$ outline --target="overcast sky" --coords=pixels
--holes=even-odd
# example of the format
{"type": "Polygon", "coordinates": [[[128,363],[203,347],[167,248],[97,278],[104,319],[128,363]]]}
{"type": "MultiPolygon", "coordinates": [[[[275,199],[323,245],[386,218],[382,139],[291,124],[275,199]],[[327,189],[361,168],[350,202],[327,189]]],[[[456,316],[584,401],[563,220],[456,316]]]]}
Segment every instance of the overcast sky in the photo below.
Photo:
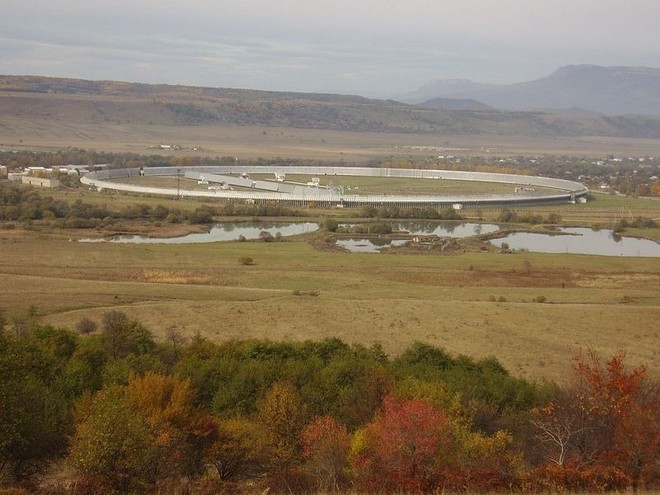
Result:
{"type": "Polygon", "coordinates": [[[409,92],[434,79],[461,78],[493,83],[519,82],[543,77],[564,64],[626,65],[660,67],[660,0],[231,0],[3,0],[0,21],[0,74],[37,75],[206,86],[312,92],[334,92],[383,97],[409,92]]]}

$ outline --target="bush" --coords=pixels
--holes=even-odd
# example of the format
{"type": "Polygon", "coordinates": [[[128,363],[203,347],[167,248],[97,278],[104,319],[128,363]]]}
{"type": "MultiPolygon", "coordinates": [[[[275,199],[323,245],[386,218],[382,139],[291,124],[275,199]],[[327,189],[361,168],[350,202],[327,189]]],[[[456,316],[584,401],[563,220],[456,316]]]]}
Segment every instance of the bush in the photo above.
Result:
{"type": "Polygon", "coordinates": [[[301,291],[297,289],[291,293],[295,296],[312,296],[316,297],[320,295],[320,291],[301,291]]]}
{"type": "Polygon", "coordinates": [[[242,265],[250,265],[254,264],[254,262],[252,258],[247,256],[244,256],[239,258],[239,263],[242,265]]]}
{"type": "Polygon", "coordinates": [[[499,222],[506,223],[513,222],[517,219],[517,215],[514,211],[505,208],[501,210],[500,214],[498,215],[497,220],[499,222]]]}
{"type": "Polygon", "coordinates": [[[631,485],[631,480],[627,475],[615,467],[611,466],[585,466],[581,467],[566,465],[560,466],[552,464],[540,467],[526,474],[524,482],[528,491],[561,493],[572,492],[594,492],[599,493],[624,489],[631,485]]]}
{"type": "Polygon", "coordinates": [[[96,331],[98,327],[97,323],[89,318],[83,317],[76,325],[76,330],[81,334],[87,334],[92,333],[96,331]]]}
{"type": "Polygon", "coordinates": [[[273,242],[275,239],[273,235],[270,232],[266,231],[261,231],[259,234],[259,239],[264,242],[273,242]]]}
{"type": "Polygon", "coordinates": [[[330,232],[336,232],[338,227],[338,222],[335,220],[331,218],[326,218],[324,221],[323,225],[326,230],[330,232]]]}
{"type": "Polygon", "coordinates": [[[207,208],[201,207],[196,209],[191,213],[188,214],[188,218],[189,222],[197,224],[207,224],[213,222],[213,212],[207,208]]]}
{"type": "Polygon", "coordinates": [[[550,213],[547,219],[548,223],[553,224],[557,224],[561,222],[561,215],[560,215],[557,213],[550,213]]]}
{"type": "Polygon", "coordinates": [[[542,295],[535,297],[534,301],[538,303],[545,303],[547,299],[546,298],[546,297],[542,295]]]}

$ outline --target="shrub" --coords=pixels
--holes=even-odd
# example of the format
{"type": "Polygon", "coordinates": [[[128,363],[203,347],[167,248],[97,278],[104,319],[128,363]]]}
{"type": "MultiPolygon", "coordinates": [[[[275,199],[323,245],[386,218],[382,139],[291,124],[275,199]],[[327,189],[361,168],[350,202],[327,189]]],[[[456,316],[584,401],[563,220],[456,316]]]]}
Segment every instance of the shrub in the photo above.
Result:
{"type": "Polygon", "coordinates": [[[517,219],[517,215],[514,211],[505,208],[501,210],[500,214],[498,215],[497,220],[499,222],[506,223],[513,222],[517,219]]]}
{"type": "Polygon", "coordinates": [[[92,333],[96,331],[98,326],[96,322],[90,319],[91,318],[83,317],[76,325],[76,330],[81,334],[87,334],[92,333]]]}
{"type": "Polygon", "coordinates": [[[326,230],[330,232],[336,232],[338,227],[338,222],[332,218],[326,218],[324,221],[323,225],[326,230]]]}
{"type": "Polygon", "coordinates": [[[250,265],[254,264],[254,262],[252,258],[247,256],[244,256],[239,258],[239,263],[242,265],[250,265]]]}
{"type": "Polygon", "coordinates": [[[261,231],[259,234],[259,239],[264,242],[272,242],[274,241],[274,237],[270,232],[266,231],[261,231]]]}
{"type": "Polygon", "coordinates": [[[547,221],[551,224],[557,224],[561,222],[561,215],[560,215],[557,213],[549,213],[547,221]]]}
{"type": "Polygon", "coordinates": [[[630,478],[624,473],[615,467],[611,466],[585,466],[581,467],[566,465],[561,466],[550,464],[536,469],[526,474],[525,479],[526,488],[530,491],[562,493],[571,492],[595,492],[599,493],[624,489],[632,484],[630,478]]]}

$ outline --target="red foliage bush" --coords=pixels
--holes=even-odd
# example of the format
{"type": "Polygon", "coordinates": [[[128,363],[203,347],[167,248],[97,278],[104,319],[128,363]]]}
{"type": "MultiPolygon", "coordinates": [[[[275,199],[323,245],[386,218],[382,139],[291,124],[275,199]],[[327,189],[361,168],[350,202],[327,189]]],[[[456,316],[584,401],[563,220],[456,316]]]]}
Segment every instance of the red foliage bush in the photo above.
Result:
{"type": "Polygon", "coordinates": [[[364,444],[354,460],[360,488],[368,491],[381,493],[406,491],[415,493],[428,492],[444,485],[445,474],[451,463],[450,459],[454,442],[453,433],[449,427],[444,414],[430,403],[419,399],[400,401],[388,395],[383,401],[383,408],[375,421],[368,425],[364,431],[364,444]]]}
{"type": "Polygon", "coordinates": [[[336,491],[341,487],[347,485],[346,471],[350,446],[350,436],[345,427],[338,424],[332,417],[324,416],[315,418],[302,432],[301,437],[303,448],[303,456],[305,460],[305,466],[316,481],[316,489],[322,491],[336,491]]]}
{"type": "Polygon", "coordinates": [[[600,493],[624,489],[631,485],[630,477],[615,467],[599,465],[580,467],[568,465],[561,466],[554,464],[549,464],[528,472],[524,476],[523,484],[526,491],[539,492],[553,492],[558,493],[581,492],[600,493]]]}

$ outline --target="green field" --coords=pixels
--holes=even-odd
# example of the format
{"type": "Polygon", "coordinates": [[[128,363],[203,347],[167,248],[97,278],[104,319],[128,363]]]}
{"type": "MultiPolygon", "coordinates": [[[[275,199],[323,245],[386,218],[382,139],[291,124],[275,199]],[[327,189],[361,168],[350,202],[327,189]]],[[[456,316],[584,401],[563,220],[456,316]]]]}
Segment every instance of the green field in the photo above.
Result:
{"type": "Polygon", "coordinates": [[[589,347],[608,355],[625,348],[632,364],[646,363],[653,374],[660,374],[657,321],[660,316],[660,259],[611,258],[570,255],[467,253],[456,255],[377,255],[340,253],[316,249],[304,238],[273,243],[235,242],[189,245],[148,245],[92,244],[73,242],[71,235],[19,230],[0,231],[1,273],[0,300],[12,317],[34,305],[42,322],[72,329],[85,315],[99,322],[103,313],[114,307],[143,322],[159,338],[173,325],[187,335],[201,334],[217,341],[229,339],[314,340],[333,335],[349,342],[380,343],[387,352],[395,355],[415,341],[429,342],[453,353],[478,357],[495,356],[516,375],[537,379],[562,380],[572,354],[589,347]],[[246,267],[237,261],[246,255],[256,263],[246,267]],[[546,298],[544,303],[533,302],[539,296],[546,298]]]}
{"type": "MultiPolygon", "coordinates": [[[[453,195],[460,194],[510,194],[514,193],[515,186],[511,184],[503,184],[491,182],[398,178],[371,177],[333,176],[322,176],[318,176],[320,185],[328,187],[344,187],[344,194],[378,195],[383,194],[399,194],[412,195],[435,194],[453,195]]],[[[161,187],[175,189],[179,187],[183,190],[208,190],[208,185],[198,184],[196,180],[182,178],[178,180],[174,177],[164,177],[143,176],[117,179],[112,182],[132,184],[148,187],[161,187]]],[[[286,183],[306,184],[312,181],[313,175],[286,175],[286,183]]],[[[250,178],[254,180],[274,180],[273,174],[250,174],[250,178]]],[[[533,188],[538,192],[549,192],[550,188],[533,188]]]]}
{"type": "MultiPolygon", "coordinates": [[[[425,194],[513,194],[515,186],[511,184],[502,184],[490,182],[426,179],[383,177],[337,176],[318,175],[320,186],[337,187],[345,187],[344,192],[348,194],[352,193],[359,194],[404,194],[408,195],[425,194]]],[[[312,180],[313,175],[299,175],[287,174],[285,182],[292,182],[306,184],[312,180]]],[[[251,178],[257,180],[273,179],[273,174],[250,174],[251,178]]],[[[548,188],[537,188],[538,191],[548,191],[548,188]]]]}

